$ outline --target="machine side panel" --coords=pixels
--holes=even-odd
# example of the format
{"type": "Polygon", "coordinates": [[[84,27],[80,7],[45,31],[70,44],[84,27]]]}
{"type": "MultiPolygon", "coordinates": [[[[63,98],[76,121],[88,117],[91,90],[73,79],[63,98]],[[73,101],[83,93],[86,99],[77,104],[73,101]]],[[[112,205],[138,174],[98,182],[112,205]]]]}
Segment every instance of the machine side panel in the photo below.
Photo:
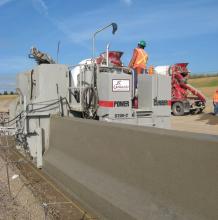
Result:
{"type": "Polygon", "coordinates": [[[59,96],[66,97],[68,97],[68,93],[69,77],[68,69],[66,65],[56,64],[48,65],[50,64],[43,64],[38,66],[35,70],[36,80],[36,97],[37,101],[45,101],[54,99],[58,99],[59,96]]]}
{"type": "Polygon", "coordinates": [[[154,108],[153,110],[155,115],[157,116],[161,116],[170,117],[171,113],[171,78],[168,76],[162,75],[158,75],[152,79],[156,81],[154,82],[156,90],[156,95],[153,102],[154,108]]]}
{"type": "Polygon", "coordinates": [[[131,76],[127,74],[118,73],[111,73],[109,74],[104,72],[99,74],[97,79],[98,81],[97,85],[98,89],[99,102],[98,115],[101,117],[107,116],[111,119],[115,119],[119,120],[120,118],[124,119],[123,118],[127,119],[131,117],[132,113],[131,111],[132,107],[131,97],[132,87],[131,76]]]}
{"type": "Polygon", "coordinates": [[[23,73],[17,74],[16,79],[16,89],[20,89],[19,90],[18,92],[22,94],[20,95],[23,96],[25,95],[28,102],[30,99],[30,82],[31,72],[25,72],[23,73]]]}
{"type": "Polygon", "coordinates": [[[153,112],[155,116],[160,116],[169,117],[171,113],[171,81],[169,76],[161,75],[153,75],[151,76],[143,74],[138,76],[139,81],[138,90],[139,109],[142,109],[147,111],[151,111],[153,112]]]}
{"type": "Polygon", "coordinates": [[[152,111],[153,109],[153,102],[154,92],[152,88],[154,88],[154,81],[153,81],[151,76],[143,74],[138,76],[138,97],[139,109],[143,109],[147,111],[152,111]]]}

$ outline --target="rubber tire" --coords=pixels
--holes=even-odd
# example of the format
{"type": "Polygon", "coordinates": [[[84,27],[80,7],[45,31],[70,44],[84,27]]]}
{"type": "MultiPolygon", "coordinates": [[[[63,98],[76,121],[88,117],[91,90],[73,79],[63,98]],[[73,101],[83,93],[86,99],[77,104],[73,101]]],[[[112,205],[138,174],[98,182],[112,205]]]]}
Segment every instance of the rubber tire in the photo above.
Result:
{"type": "Polygon", "coordinates": [[[181,116],[184,115],[184,107],[182,103],[180,102],[175,102],[172,107],[172,111],[173,115],[177,116],[181,116]]]}
{"type": "Polygon", "coordinates": [[[199,109],[198,115],[199,114],[201,114],[202,113],[204,109],[203,108],[199,109]]]}
{"type": "Polygon", "coordinates": [[[193,109],[195,110],[191,110],[190,113],[190,114],[195,115],[199,114],[200,113],[200,109],[193,109]]]}

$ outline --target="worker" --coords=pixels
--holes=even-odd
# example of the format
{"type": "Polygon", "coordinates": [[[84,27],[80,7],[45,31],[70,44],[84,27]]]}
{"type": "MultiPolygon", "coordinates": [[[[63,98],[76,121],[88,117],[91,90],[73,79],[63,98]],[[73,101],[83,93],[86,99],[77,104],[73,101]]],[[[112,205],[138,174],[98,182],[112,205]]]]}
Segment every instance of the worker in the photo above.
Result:
{"type": "Polygon", "coordinates": [[[154,73],[154,67],[151,65],[148,69],[148,73],[149,75],[153,75],[154,73]]]}
{"type": "Polygon", "coordinates": [[[218,89],[217,89],[214,94],[213,97],[214,113],[214,115],[218,116],[218,89]]]}
{"type": "Polygon", "coordinates": [[[144,50],[144,49],[146,46],[146,42],[143,40],[142,40],[138,43],[138,47],[134,49],[133,55],[129,64],[128,67],[133,69],[134,71],[134,85],[136,89],[137,87],[138,79],[138,75],[144,73],[146,69],[146,65],[148,60],[148,55],[144,50]]]}

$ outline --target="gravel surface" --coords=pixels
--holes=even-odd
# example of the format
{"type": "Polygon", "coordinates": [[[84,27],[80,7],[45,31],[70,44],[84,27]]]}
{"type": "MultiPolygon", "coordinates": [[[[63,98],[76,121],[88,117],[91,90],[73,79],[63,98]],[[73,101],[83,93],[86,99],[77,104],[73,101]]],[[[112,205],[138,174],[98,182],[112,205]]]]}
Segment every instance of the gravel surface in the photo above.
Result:
{"type": "Polygon", "coordinates": [[[6,166],[5,159],[3,159],[4,153],[2,149],[0,149],[0,219],[3,220],[31,220],[39,220],[44,219],[45,214],[43,209],[38,202],[31,192],[27,187],[24,180],[20,177],[19,171],[14,168],[12,169],[11,165],[9,165],[9,176],[10,182],[11,196],[10,197],[7,178],[6,166]]]}
{"type": "MultiPolygon", "coordinates": [[[[59,187],[55,185],[49,177],[40,170],[35,168],[33,164],[24,159],[22,155],[17,152],[15,148],[11,147],[8,149],[1,146],[4,146],[6,142],[6,136],[0,136],[0,207],[0,220],[11,219],[24,220],[28,219],[35,220],[40,220],[45,219],[50,220],[90,220],[89,215],[78,203],[67,196],[67,193],[63,192],[59,187]],[[12,195],[12,199],[10,199],[7,180],[5,158],[8,154],[8,161],[12,162],[9,167],[10,184],[12,195]]],[[[13,146],[13,139],[10,140],[8,145],[13,146]]],[[[96,219],[95,217],[90,219],[96,219]]]]}
{"type": "Polygon", "coordinates": [[[208,100],[206,104],[206,108],[203,113],[195,115],[176,116],[172,116],[171,119],[171,126],[173,130],[188,131],[188,132],[201,133],[214,135],[218,135],[218,116],[214,116],[213,113],[213,109],[212,100],[208,100]]]}
{"type": "Polygon", "coordinates": [[[7,184],[3,181],[1,179],[0,184],[0,219],[4,220],[5,219],[29,219],[29,214],[30,214],[27,209],[15,200],[11,200],[11,199],[8,192],[7,184]]]}

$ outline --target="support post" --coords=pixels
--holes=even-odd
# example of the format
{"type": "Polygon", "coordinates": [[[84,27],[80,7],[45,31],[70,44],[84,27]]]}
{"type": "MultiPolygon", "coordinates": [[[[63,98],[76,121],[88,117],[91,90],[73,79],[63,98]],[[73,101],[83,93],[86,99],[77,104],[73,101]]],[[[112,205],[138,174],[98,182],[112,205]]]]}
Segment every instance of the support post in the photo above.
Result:
{"type": "Polygon", "coordinates": [[[36,147],[36,151],[37,149],[36,156],[37,168],[42,168],[42,130],[41,128],[37,128],[36,131],[37,133],[36,144],[37,142],[36,147]]]}

